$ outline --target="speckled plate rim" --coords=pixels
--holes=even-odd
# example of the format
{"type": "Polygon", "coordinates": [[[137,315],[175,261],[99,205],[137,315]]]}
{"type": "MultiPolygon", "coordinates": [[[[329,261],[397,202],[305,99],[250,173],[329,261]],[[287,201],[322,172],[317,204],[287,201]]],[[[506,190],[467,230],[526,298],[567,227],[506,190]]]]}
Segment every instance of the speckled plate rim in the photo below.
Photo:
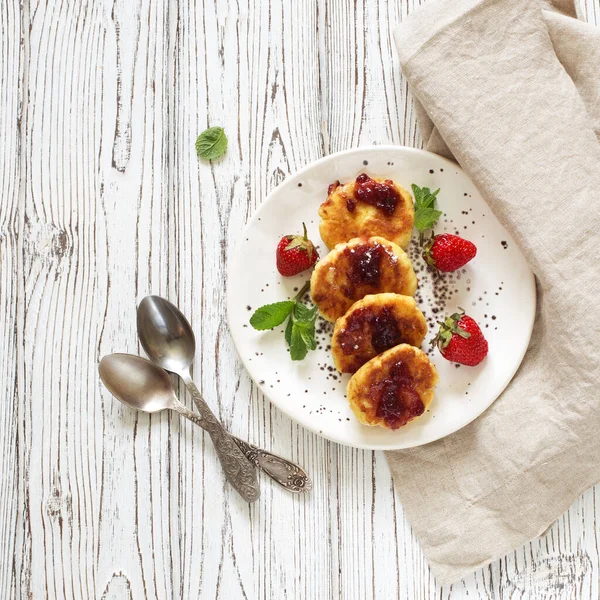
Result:
{"type": "MultiPolygon", "coordinates": [[[[470,179],[458,164],[444,157],[424,150],[398,145],[378,145],[353,148],[328,155],[310,163],[289,176],[269,193],[259,205],[246,223],[236,244],[231,251],[227,266],[226,300],[227,320],[228,328],[238,355],[247,373],[258,388],[270,402],[295,422],[312,432],[331,441],[354,448],[385,451],[406,449],[430,444],[446,437],[464,428],[479,417],[500,397],[519,369],[530,343],[536,314],[537,296],[534,273],[529,269],[530,278],[529,282],[533,308],[527,324],[526,335],[519,339],[520,346],[515,354],[518,358],[512,371],[508,371],[505,380],[500,386],[497,394],[491,396],[489,402],[481,405],[479,412],[473,414],[472,418],[454,428],[450,428],[443,434],[418,444],[410,446],[403,444],[384,444],[352,443],[338,439],[321,431],[315,426],[302,422],[282,403],[273,398],[266,387],[260,384],[254,377],[247,361],[239,351],[240,343],[236,329],[232,326],[231,319],[233,304],[230,282],[235,263],[243,258],[238,256],[245,233],[253,227],[267,209],[274,196],[292,187],[309,172],[316,167],[341,158],[351,158],[358,155],[362,158],[368,158],[368,153],[373,152],[380,153],[400,150],[408,155],[413,154],[431,158],[439,163],[463,173],[466,178],[470,179]]],[[[483,202],[489,207],[482,196],[483,202]]]]}

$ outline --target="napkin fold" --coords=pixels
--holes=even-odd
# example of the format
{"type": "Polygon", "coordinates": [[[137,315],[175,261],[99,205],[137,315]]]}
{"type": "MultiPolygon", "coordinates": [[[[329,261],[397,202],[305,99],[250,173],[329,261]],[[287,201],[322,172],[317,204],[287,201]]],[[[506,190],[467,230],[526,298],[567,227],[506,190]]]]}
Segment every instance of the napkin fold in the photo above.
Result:
{"type": "Polygon", "coordinates": [[[572,0],[454,0],[428,3],[398,27],[395,35],[401,66],[416,99],[419,122],[426,149],[454,158],[465,170],[524,253],[536,276],[538,297],[537,315],[530,347],[516,376],[501,396],[483,415],[459,432],[424,447],[386,453],[397,493],[439,584],[453,582],[542,534],[586,489],[600,481],[600,371],[598,364],[600,281],[598,254],[600,223],[600,29],[577,20],[577,11],[572,0]]]}

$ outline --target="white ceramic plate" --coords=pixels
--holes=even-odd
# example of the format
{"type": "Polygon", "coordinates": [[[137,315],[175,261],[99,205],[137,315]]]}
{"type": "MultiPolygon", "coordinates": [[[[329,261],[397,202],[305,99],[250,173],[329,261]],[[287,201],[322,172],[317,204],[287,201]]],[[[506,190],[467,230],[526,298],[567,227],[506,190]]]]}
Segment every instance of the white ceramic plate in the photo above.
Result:
{"type": "Polygon", "coordinates": [[[524,258],[511,237],[500,224],[465,173],[450,161],[428,152],[397,146],[380,146],[350,150],[325,157],[288,178],[269,195],[249,221],[230,259],[227,288],[229,326],[235,345],[248,372],[264,394],[281,410],[303,426],[334,441],[356,447],[374,449],[400,449],[426,444],[450,434],[465,426],[489,407],[513,377],[528,346],[535,314],[535,291],[534,278],[524,258]],[[252,312],[261,305],[287,299],[310,277],[310,271],[293,278],[280,277],[275,267],[275,249],[281,235],[301,232],[301,222],[307,223],[309,235],[323,256],[328,252],[318,232],[318,207],[326,198],[328,185],[336,179],[346,183],[361,173],[393,179],[409,191],[412,183],[434,189],[441,188],[437,207],[444,212],[436,228],[437,233],[444,231],[459,234],[477,244],[478,253],[475,259],[458,272],[442,276],[435,282],[418,253],[414,236],[409,251],[420,282],[416,298],[429,323],[430,331],[423,345],[424,350],[437,329],[436,321],[444,314],[451,314],[460,305],[479,323],[489,343],[489,354],[480,366],[472,368],[448,363],[435,349],[429,353],[441,377],[434,401],[422,417],[395,431],[360,425],[348,405],[344,394],[349,375],[340,376],[335,369],[328,347],[332,326],[319,334],[319,347],[300,362],[292,362],[287,351],[282,326],[267,332],[254,331],[247,323],[252,312]]]}

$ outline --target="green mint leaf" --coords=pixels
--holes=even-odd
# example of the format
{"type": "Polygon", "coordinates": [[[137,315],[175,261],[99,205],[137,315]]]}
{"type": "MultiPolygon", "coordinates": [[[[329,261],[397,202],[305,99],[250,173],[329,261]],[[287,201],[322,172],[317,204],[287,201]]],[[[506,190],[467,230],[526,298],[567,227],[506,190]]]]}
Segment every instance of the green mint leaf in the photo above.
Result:
{"type": "Polygon", "coordinates": [[[433,208],[420,208],[415,214],[415,227],[421,232],[432,227],[439,218],[443,213],[440,211],[433,208]]]}
{"type": "Polygon", "coordinates": [[[290,314],[294,306],[294,302],[290,300],[262,306],[256,310],[250,319],[250,323],[253,328],[257,330],[263,330],[272,329],[284,322],[284,321],[290,314]]]}
{"type": "Polygon", "coordinates": [[[429,188],[424,187],[423,190],[423,208],[434,208],[436,199],[438,194],[440,190],[439,188],[434,192],[432,193],[429,188]]]}
{"type": "Polygon", "coordinates": [[[312,310],[311,308],[310,315],[310,319],[314,325],[318,314],[318,307],[316,306],[314,306],[312,310]]]}
{"type": "Polygon", "coordinates": [[[434,192],[432,193],[432,197],[436,197],[435,198],[432,203],[431,207],[434,207],[435,201],[436,199],[437,201],[437,195],[440,191],[440,188],[439,188],[434,192]]]}
{"type": "Polygon", "coordinates": [[[293,319],[294,323],[293,328],[298,331],[302,340],[309,350],[315,350],[317,345],[315,337],[315,324],[317,308],[309,310],[303,307],[306,311],[306,319],[302,320],[293,319]]]}
{"type": "Polygon", "coordinates": [[[294,306],[293,312],[293,316],[295,321],[304,321],[309,319],[310,309],[306,306],[298,302],[294,306]]]}
{"type": "Polygon", "coordinates": [[[226,152],[228,140],[222,127],[210,127],[201,133],[198,137],[195,144],[196,150],[198,157],[208,160],[216,159],[220,157],[226,152]]]}
{"type": "Polygon", "coordinates": [[[415,200],[415,208],[416,210],[421,207],[423,200],[423,192],[421,188],[415,184],[412,184],[411,186],[415,200]]]}
{"type": "Polygon", "coordinates": [[[437,195],[440,190],[439,188],[433,192],[427,187],[422,188],[413,183],[411,186],[415,200],[415,226],[420,233],[420,244],[423,245],[424,241],[424,231],[431,228],[436,222],[443,213],[435,208],[435,203],[437,199],[437,195]]]}
{"type": "Polygon", "coordinates": [[[300,334],[302,339],[309,350],[316,350],[317,344],[314,333],[314,326],[310,328],[300,328],[300,334]]]}
{"type": "Polygon", "coordinates": [[[431,192],[431,190],[427,187],[421,188],[415,184],[411,185],[415,199],[415,212],[422,208],[434,208],[436,199],[440,189],[438,188],[435,192],[431,192]]]}
{"type": "Polygon", "coordinates": [[[300,303],[296,303],[293,312],[294,321],[299,322],[314,323],[316,316],[318,308],[316,306],[311,309],[304,305],[300,303]]]}
{"type": "Polygon", "coordinates": [[[293,321],[291,317],[288,320],[285,331],[285,339],[289,347],[290,344],[291,346],[291,335],[292,333],[293,321]]]}
{"type": "Polygon", "coordinates": [[[290,355],[292,360],[303,360],[306,356],[308,352],[308,348],[302,336],[301,329],[295,323],[292,327],[290,349],[290,355]]]}

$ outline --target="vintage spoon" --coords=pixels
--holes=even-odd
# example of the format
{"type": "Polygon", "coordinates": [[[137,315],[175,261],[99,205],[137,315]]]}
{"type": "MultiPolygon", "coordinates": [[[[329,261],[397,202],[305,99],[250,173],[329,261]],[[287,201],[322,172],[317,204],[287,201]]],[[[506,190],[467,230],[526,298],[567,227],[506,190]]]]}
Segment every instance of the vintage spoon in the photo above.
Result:
{"type": "MultiPolygon", "coordinates": [[[[99,366],[100,377],[107,388],[114,396],[127,406],[136,410],[151,413],[158,412],[167,409],[174,410],[194,423],[204,428],[204,423],[201,417],[189,410],[177,399],[171,378],[163,369],[144,358],[128,354],[111,354],[102,359],[99,366]]],[[[297,465],[260,449],[232,436],[249,461],[260,468],[286,489],[293,492],[308,492],[312,487],[312,483],[304,471],[297,465]]]]}
{"type": "Polygon", "coordinates": [[[109,391],[123,403],[135,409],[151,413],[167,409],[172,409],[208,430],[228,480],[243,498],[250,502],[257,500],[260,494],[255,468],[240,449],[231,435],[222,428],[214,416],[205,412],[201,417],[190,411],[177,400],[172,381],[166,372],[144,358],[127,354],[111,354],[102,359],[99,366],[100,377],[109,391]]]}
{"type": "MultiPolygon", "coordinates": [[[[158,296],[147,296],[139,304],[137,314],[138,336],[150,360],[166,370],[178,374],[185,382],[201,414],[205,403],[191,378],[189,369],[195,355],[195,338],[190,324],[178,308],[166,300],[158,296]]],[[[287,460],[235,438],[236,442],[251,462],[261,469],[278,483],[290,491],[297,492],[309,492],[312,488],[312,482],[302,468],[287,460]]]]}

